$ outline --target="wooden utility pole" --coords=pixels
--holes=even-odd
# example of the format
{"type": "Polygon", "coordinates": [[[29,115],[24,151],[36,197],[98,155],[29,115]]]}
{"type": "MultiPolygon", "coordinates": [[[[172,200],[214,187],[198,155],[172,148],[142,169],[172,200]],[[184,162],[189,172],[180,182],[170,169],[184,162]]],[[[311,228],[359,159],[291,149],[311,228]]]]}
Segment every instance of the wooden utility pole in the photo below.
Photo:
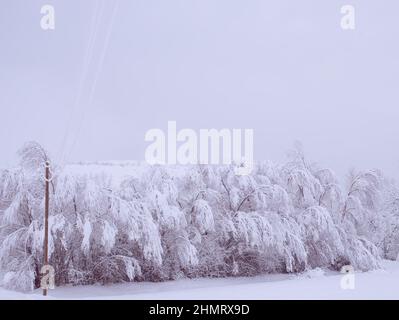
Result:
{"type": "MultiPolygon", "coordinates": [[[[44,224],[44,262],[43,260],[44,266],[48,266],[48,229],[49,207],[49,193],[50,171],[50,164],[47,160],[45,166],[45,203],[44,224]]],[[[48,291],[47,287],[43,288],[43,296],[47,296],[48,291]]]]}

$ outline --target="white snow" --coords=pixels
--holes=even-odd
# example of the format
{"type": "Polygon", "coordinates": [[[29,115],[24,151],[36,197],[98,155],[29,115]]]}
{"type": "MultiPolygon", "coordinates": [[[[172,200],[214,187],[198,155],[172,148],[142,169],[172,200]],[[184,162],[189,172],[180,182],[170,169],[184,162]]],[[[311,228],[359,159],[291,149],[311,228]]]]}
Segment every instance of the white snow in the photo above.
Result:
{"type": "Polygon", "coordinates": [[[328,299],[336,299],[340,300],[351,299],[399,299],[399,261],[384,261],[383,262],[383,269],[369,272],[355,274],[355,289],[342,290],[340,285],[343,274],[319,269],[302,274],[297,275],[279,274],[259,276],[251,278],[196,279],[188,280],[188,279],[158,283],[132,283],[104,286],[61,287],[50,291],[47,298],[41,297],[41,291],[37,290],[30,294],[26,294],[0,289],[0,299],[123,299],[146,300],[158,300],[169,299],[174,300],[229,299],[233,300],[244,299],[253,299],[257,300],[266,299],[315,299],[319,300],[328,299]]]}

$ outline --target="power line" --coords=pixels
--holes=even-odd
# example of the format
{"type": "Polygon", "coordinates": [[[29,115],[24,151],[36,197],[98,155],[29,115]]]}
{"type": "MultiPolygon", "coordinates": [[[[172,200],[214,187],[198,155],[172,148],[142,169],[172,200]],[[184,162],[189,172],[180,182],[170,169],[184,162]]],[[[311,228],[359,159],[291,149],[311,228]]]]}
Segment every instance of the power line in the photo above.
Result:
{"type": "MultiPolygon", "coordinates": [[[[101,73],[104,63],[106,54],[108,49],[114,23],[116,14],[118,10],[119,6],[119,0],[116,0],[111,16],[111,19],[107,29],[104,46],[103,46],[97,70],[96,70],[93,82],[89,93],[89,97],[87,105],[87,108],[90,108],[93,102],[100,73],[101,73]]],[[[82,110],[80,119],[75,137],[73,141],[69,150],[68,157],[72,152],[76,145],[83,123],[85,119],[85,107],[82,110]]],[[[66,157],[63,158],[66,160],[66,157]]]]}
{"type": "Polygon", "coordinates": [[[60,157],[59,161],[61,165],[63,164],[66,156],[67,149],[68,137],[70,134],[71,125],[73,121],[74,116],[79,109],[81,102],[83,91],[84,83],[88,75],[89,68],[92,62],[94,55],[94,48],[95,42],[100,24],[101,19],[103,15],[104,5],[104,1],[100,2],[101,6],[99,6],[99,0],[94,3],[96,4],[93,16],[92,17],[90,29],[89,40],[86,48],[84,61],[81,76],[79,81],[78,90],[74,102],[73,106],[70,113],[64,137],[60,149],[60,157]]]}

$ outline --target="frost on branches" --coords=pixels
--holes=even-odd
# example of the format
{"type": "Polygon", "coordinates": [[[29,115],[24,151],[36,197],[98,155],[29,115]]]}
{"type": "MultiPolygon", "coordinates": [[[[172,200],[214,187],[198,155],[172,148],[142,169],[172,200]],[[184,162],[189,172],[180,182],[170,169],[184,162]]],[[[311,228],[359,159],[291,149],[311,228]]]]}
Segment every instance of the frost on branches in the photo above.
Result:
{"type": "MultiPolygon", "coordinates": [[[[186,277],[213,277],[246,276],[276,272],[299,272],[310,268],[323,267],[338,270],[348,263],[358,270],[378,269],[380,258],[397,259],[399,249],[399,194],[394,184],[385,179],[379,171],[350,172],[347,186],[341,187],[332,171],[307,162],[301,150],[296,149],[285,164],[262,163],[257,165],[250,176],[236,176],[234,168],[226,166],[154,166],[136,165],[130,168],[122,179],[117,179],[114,169],[119,165],[91,165],[73,165],[55,171],[50,190],[49,251],[50,263],[56,270],[56,285],[72,284],[76,285],[138,281],[161,281],[186,277]]],[[[0,172],[0,284],[7,288],[29,291],[39,287],[43,253],[44,199],[43,163],[49,160],[45,151],[37,143],[29,143],[20,152],[21,163],[18,167],[0,172]]]]}

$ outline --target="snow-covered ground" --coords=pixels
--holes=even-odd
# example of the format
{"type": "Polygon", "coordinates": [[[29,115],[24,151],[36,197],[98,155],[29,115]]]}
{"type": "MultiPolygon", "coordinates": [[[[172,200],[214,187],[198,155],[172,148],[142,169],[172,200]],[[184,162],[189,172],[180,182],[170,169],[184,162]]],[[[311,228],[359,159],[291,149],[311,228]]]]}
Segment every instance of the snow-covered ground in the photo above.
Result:
{"type": "MultiPolygon", "coordinates": [[[[105,286],[64,287],[51,290],[48,299],[116,299],[157,300],[167,299],[176,300],[227,299],[347,299],[399,299],[399,261],[383,261],[383,269],[364,273],[355,273],[355,288],[345,290],[341,289],[342,274],[316,269],[301,275],[267,275],[250,278],[180,280],[160,283],[134,283],[105,286]]],[[[0,299],[43,299],[40,289],[30,294],[24,294],[0,289],[0,299]]]]}

